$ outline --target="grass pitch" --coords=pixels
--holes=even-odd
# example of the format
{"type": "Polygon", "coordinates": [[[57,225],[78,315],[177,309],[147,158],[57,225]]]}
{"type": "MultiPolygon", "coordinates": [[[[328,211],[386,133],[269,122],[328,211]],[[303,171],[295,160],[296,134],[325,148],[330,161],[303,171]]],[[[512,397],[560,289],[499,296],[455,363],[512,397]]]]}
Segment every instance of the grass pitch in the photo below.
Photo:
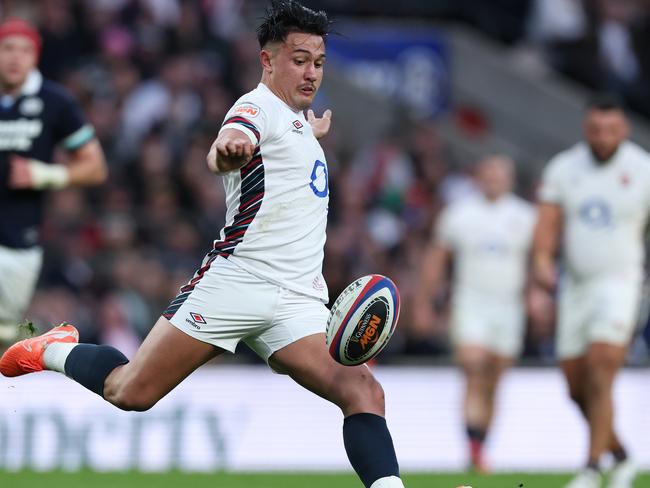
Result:
{"type": "MultiPolygon", "coordinates": [[[[0,472],[0,487],[13,488],[178,488],[186,487],[195,488],[364,488],[353,474],[273,473],[238,474],[225,473],[203,474],[190,474],[174,472],[161,474],[149,474],[132,472],[124,473],[99,473],[87,471],[73,473],[51,472],[40,473],[28,472],[20,472],[14,473],[0,472]]],[[[406,488],[455,488],[463,484],[477,488],[561,488],[570,479],[571,475],[523,473],[480,475],[462,473],[447,473],[443,474],[404,474],[406,488]]],[[[638,478],[635,487],[640,488],[650,485],[650,475],[646,474],[638,478]]]]}

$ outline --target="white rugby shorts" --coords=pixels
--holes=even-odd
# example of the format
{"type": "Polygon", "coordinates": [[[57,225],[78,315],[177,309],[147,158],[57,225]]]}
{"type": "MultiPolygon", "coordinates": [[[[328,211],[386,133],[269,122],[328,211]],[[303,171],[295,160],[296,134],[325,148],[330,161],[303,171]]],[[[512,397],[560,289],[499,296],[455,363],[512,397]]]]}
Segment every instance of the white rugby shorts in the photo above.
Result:
{"type": "Polygon", "coordinates": [[[525,312],[523,300],[513,299],[505,300],[479,293],[456,293],[452,299],[450,336],[453,346],[480,346],[497,355],[510,358],[515,358],[521,353],[525,329],[525,312]]]}
{"type": "Polygon", "coordinates": [[[329,311],[323,303],[315,298],[293,292],[256,276],[238,267],[224,257],[207,255],[202,267],[188,285],[181,288],[181,292],[171,303],[163,315],[176,327],[192,337],[234,353],[239,341],[243,341],[265,361],[276,351],[304,337],[325,331],[329,311]]]}
{"type": "Polygon", "coordinates": [[[43,252],[39,246],[25,249],[17,249],[0,246],[0,324],[16,324],[24,319],[23,315],[28,306],[33,294],[41,268],[43,252]]]}
{"type": "Polygon", "coordinates": [[[568,278],[563,282],[560,291],[556,340],[556,351],[559,359],[568,359],[584,355],[589,345],[596,342],[602,342],[617,345],[628,345],[637,325],[642,295],[642,276],[638,273],[622,273],[617,275],[606,275],[580,280],[568,278]]]}

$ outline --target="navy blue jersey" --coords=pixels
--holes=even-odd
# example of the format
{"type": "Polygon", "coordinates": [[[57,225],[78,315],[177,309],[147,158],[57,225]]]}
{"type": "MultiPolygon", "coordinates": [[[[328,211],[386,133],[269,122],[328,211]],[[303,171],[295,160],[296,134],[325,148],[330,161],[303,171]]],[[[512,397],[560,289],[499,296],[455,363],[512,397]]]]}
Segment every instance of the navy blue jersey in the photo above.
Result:
{"type": "Polygon", "coordinates": [[[43,79],[38,71],[34,71],[29,76],[20,94],[13,102],[0,99],[0,245],[15,248],[26,248],[39,244],[39,230],[42,218],[44,192],[35,190],[13,190],[8,187],[9,163],[12,154],[51,163],[57,144],[70,151],[80,147],[95,137],[91,126],[87,125],[80,108],[70,94],[57,84],[43,79]]]}

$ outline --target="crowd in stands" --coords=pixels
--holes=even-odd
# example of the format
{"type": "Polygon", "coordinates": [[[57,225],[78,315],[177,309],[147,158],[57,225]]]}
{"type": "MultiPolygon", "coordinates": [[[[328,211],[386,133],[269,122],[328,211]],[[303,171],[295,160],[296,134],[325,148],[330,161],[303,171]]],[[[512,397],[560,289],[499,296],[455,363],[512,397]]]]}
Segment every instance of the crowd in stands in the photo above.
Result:
{"type": "MultiPolygon", "coordinates": [[[[96,190],[68,189],[50,194],[44,231],[45,258],[43,272],[28,317],[42,328],[66,319],[79,327],[84,342],[110,343],[131,354],[182,284],[191,278],[225,221],[225,194],[219,177],[209,172],[204,159],[232,102],[259,82],[258,46],[252,29],[264,3],[250,0],[47,0],[40,2],[6,2],[3,13],[29,17],[36,22],[45,41],[39,66],[45,76],[61,82],[81,103],[105,151],[110,169],[109,183],[96,190]]],[[[386,360],[406,354],[448,358],[449,348],[444,324],[440,324],[435,335],[421,337],[409,331],[409,300],[417,283],[418,267],[437,212],[445,204],[475,190],[468,174],[455,170],[433,121],[422,121],[405,135],[369,141],[352,154],[337,147],[336,131],[323,142],[330,167],[330,218],[324,270],[332,300],[354,277],[379,272],[395,279],[403,295],[403,310],[399,330],[382,358],[386,360]]],[[[551,348],[551,305],[547,296],[538,296],[531,304],[533,323],[525,354],[532,357],[547,357],[551,348]]],[[[617,9],[597,37],[604,43],[595,54],[605,61],[620,44],[621,30],[637,28],[637,16],[628,24],[617,9]]],[[[557,55],[560,43],[573,42],[586,32],[593,33],[588,20],[568,38],[549,32],[543,12],[537,15],[536,41],[557,55]]],[[[631,88],[645,73],[645,60],[632,56],[624,67],[612,66],[612,76],[602,80],[631,88]]],[[[555,56],[551,60],[561,68],[573,62],[555,56]]],[[[606,5],[639,3],[611,0],[606,5]]],[[[556,0],[552,3],[572,4],[572,0],[556,0]]]]}
{"type": "Polygon", "coordinates": [[[593,89],[614,91],[620,94],[630,107],[646,116],[650,116],[650,32],[650,3],[646,0],[534,0],[531,5],[528,21],[528,40],[541,48],[547,61],[560,71],[593,89]]]}

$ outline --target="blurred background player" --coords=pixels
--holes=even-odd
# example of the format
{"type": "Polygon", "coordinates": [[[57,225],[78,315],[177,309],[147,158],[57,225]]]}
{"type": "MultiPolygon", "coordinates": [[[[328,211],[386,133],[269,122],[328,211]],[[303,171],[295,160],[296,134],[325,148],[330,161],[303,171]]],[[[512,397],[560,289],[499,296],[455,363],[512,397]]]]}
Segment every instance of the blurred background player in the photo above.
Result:
{"type": "Polygon", "coordinates": [[[472,467],[480,471],[486,471],[482,449],[493,415],[495,394],[500,377],[521,351],[525,327],[525,306],[524,294],[535,213],[532,205],[511,193],[514,181],[514,165],[506,156],[491,156],[479,162],[475,172],[480,194],[461,199],[444,209],[439,218],[431,245],[424,259],[418,294],[415,301],[415,320],[417,329],[426,330],[437,320],[431,306],[431,300],[441,289],[448,265],[453,259],[454,269],[453,277],[450,338],[453,344],[456,360],[462,369],[466,382],[464,414],[472,467]]]}
{"type": "Polygon", "coordinates": [[[571,488],[599,487],[601,482],[600,463],[602,454],[609,451],[617,462],[609,478],[610,488],[631,488],[636,471],[613,427],[614,407],[612,397],[612,387],[617,374],[624,363],[628,346],[637,322],[643,278],[644,250],[643,232],[650,212],[650,155],[637,145],[627,140],[629,133],[628,122],[619,102],[613,96],[601,95],[589,103],[584,120],[584,141],[553,157],[545,170],[539,196],[540,202],[539,218],[534,239],[534,264],[537,281],[552,290],[558,282],[555,263],[556,251],[560,247],[565,268],[560,293],[556,339],[557,355],[568,384],[569,394],[587,420],[589,431],[589,449],[586,468],[567,486],[571,488]]]}
{"type": "Polygon", "coordinates": [[[82,186],[99,184],[105,180],[107,172],[103,154],[92,127],[86,123],[78,105],[62,87],[43,78],[36,68],[42,41],[32,24],[19,19],[11,19],[0,23],[0,209],[0,314],[0,343],[10,341],[16,337],[19,323],[24,319],[23,315],[29,303],[41,268],[42,250],[39,246],[39,236],[45,190],[62,188],[72,185],[82,186]],[[54,153],[57,145],[68,151],[65,164],[54,164],[54,153]]]}

